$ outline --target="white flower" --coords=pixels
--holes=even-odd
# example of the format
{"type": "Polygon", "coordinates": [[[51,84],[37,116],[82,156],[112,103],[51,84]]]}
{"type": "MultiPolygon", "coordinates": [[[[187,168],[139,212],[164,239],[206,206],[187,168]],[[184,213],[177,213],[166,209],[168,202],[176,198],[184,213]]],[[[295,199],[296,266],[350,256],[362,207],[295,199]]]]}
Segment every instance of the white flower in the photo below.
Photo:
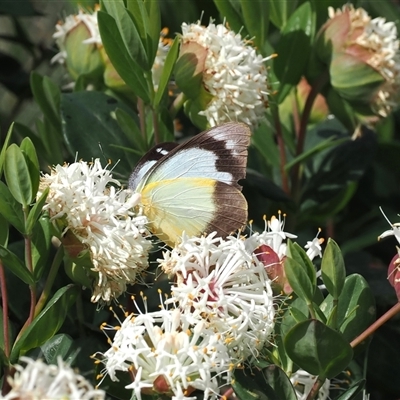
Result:
{"type": "Polygon", "coordinates": [[[282,220],[282,215],[279,211],[278,218],[272,216],[270,220],[266,220],[266,225],[264,230],[261,234],[256,232],[248,239],[246,244],[249,251],[253,252],[258,246],[263,245],[267,245],[276,253],[280,260],[286,256],[287,245],[286,244],[286,239],[294,239],[298,236],[284,231],[285,221],[285,214],[282,220]]]}
{"type": "Polygon", "coordinates": [[[224,342],[229,348],[232,357],[242,360],[250,355],[257,356],[259,351],[268,340],[273,328],[275,314],[271,284],[263,264],[254,255],[246,250],[245,240],[234,237],[229,237],[225,240],[215,237],[215,233],[204,237],[198,237],[189,238],[184,234],[180,244],[170,251],[164,253],[164,259],[159,261],[161,266],[167,274],[176,276],[176,282],[171,288],[172,296],[166,303],[174,303],[193,320],[203,321],[211,329],[221,335],[224,342]]]}
{"type": "Polygon", "coordinates": [[[113,298],[118,296],[126,290],[126,284],[134,284],[148,265],[148,252],[152,243],[146,239],[148,235],[145,225],[147,221],[145,217],[133,213],[132,208],[135,204],[135,199],[129,191],[120,189],[120,184],[117,180],[113,179],[110,171],[102,168],[98,158],[92,163],[87,163],[82,161],[63,166],[58,165],[52,169],[51,174],[42,175],[38,197],[46,187],[50,188],[44,209],[48,211],[53,221],[57,220],[64,224],[65,228],[63,233],[71,232],[89,253],[93,266],[92,270],[97,274],[92,301],[102,300],[108,302],[113,298]]]}
{"type": "MultiPolygon", "coordinates": [[[[95,44],[101,49],[103,45],[99,30],[97,18],[97,8],[92,12],[86,12],[80,9],[78,14],[74,15],[70,15],[66,17],[64,22],[58,22],[56,26],[56,31],[53,35],[60,50],[60,52],[53,57],[51,61],[63,64],[67,62],[68,56],[65,43],[70,32],[77,26],[82,23],[88,28],[88,38],[83,41],[84,44],[95,44]]],[[[165,62],[166,57],[170,48],[171,40],[164,37],[168,31],[165,29],[161,32],[157,52],[152,68],[153,80],[153,84],[156,91],[158,86],[165,62]]]]}
{"type": "Polygon", "coordinates": [[[182,44],[194,42],[206,49],[207,53],[203,73],[203,84],[205,88],[213,97],[205,110],[199,113],[207,118],[211,127],[229,121],[240,121],[255,126],[264,115],[268,103],[269,89],[267,79],[267,69],[263,62],[270,58],[263,59],[249,43],[244,41],[239,34],[235,33],[222,24],[216,25],[212,22],[206,27],[199,24],[182,24],[182,44]]]}
{"type": "Polygon", "coordinates": [[[105,399],[105,392],[94,388],[85,378],[77,373],[59,358],[56,365],[48,365],[40,360],[36,360],[26,357],[21,357],[21,361],[25,363],[25,366],[17,365],[14,366],[16,370],[15,375],[8,380],[12,391],[3,396],[0,395],[0,399],[9,400],[15,399],[34,400],[44,399],[51,400],[100,400],[105,399]]]}
{"type": "Polygon", "coordinates": [[[372,19],[363,8],[356,8],[351,4],[345,4],[342,9],[335,10],[331,7],[327,8],[331,19],[348,12],[349,14],[351,28],[348,36],[345,41],[345,45],[350,48],[355,45],[359,46],[366,51],[362,56],[363,60],[381,74],[385,81],[379,88],[375,94],[373,100],[373,108],[376,113],[383,117],[389,115],[393,108],[398,106],[400,83],[400,52],[397,28],[395,22],[387,21],[383,18],[379,17],[372,19]]]}
{"type": "Polygon", "coordinates": [[[307,244],[304,246],[307,251],[307,256],[312,260],[317,256],[322,257],[322,249],[321,245],[324,241],[324,239],[322,238],[318,238],[319,233],[320,235],[321,229],[319,229],[316,236],[315,237],[312,241],[307,241],[307,244]]]}
{"type": "Polygon", "coordinates": [[[390,236],[394,235],[396,239],[399,244],[400,244],[400,223],[398,223],[392,224],[381,208],[380,209],[380,210],[386,220],[392,228],[392,229],[386,231],[381,234],[378,238],[378,240],[390,236]]]}
{"type": "Polygon", "coordinates": [[[84,43],[93,43],[101,45],[102,44],[97,21],[97,9],[92,13],[84,12],[81,8],[78,14],[74,15],[70,15],[66,17],[64,22],[59,21],[56,25],[56,31],[53,35],[53,37],[56,41],[56,43],[60,50],[60,52],[53,57],[51,61],[63,64],[66,62],[67,56],[65,42],[68,35],[75,27],[82,23],[87,27],[89,36],[88,39],[84,40],[84,43]]]}
{"type": "Polygon", "coordinates": [[[219,335],[215,334],[207,329],[203,321],[195,325],[190,324],[187,317],[177,309],[169,310],[164,308],[159,311],[134,316],[130,315],[123,321],[120,327],[114,328],[116,332],[110,348],[103,354],[97,353],[105,367],[103,373],[108,374],[113,381],[117,381],[116,371],[128,372],[133,382],[125,387],[134,391],[136,398],[141,399],[141,394],[164,394],[177,399],[191,399],[190,395],[195,389],[204,391],[204,399],[213,399],[217,397],[219,387],[217,377],[222,378],[225,384],[230,383],[232,364],[226,347],[220,340],[219,335]]]}
{"type": "MultiPolygon", "coordinates": [[[[316,376],[312,376],[307,372],[300,369],[291,375],[290,379],[294,387],[298,400],[306,400],[317,378],[316,376]]],[[[319,390],[317,400],[327,400],[329,397],[330,380],[326,379],[323,385],[319,390]]]]}

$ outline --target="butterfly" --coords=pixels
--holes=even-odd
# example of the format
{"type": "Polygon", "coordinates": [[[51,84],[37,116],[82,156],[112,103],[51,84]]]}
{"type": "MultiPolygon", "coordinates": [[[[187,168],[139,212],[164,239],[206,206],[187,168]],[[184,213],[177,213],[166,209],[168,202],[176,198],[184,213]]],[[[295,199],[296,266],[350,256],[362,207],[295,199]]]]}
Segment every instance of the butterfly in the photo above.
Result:
{"type": "Polygon", "coordinates": [[[245,224],[247,220],[247,202],[241,191],[238,181],[246,176],[247,153],[251,134],[249,127],[242,123],[231,122],[210,129],[195,136],[182,144],[166,143],[154,147],[140,159],[129,179],[129,188],[140,195],[139,204],[149,221],[149,230],[172,248],[177,243],[183,232],[190,236],[198,236],[216,231],[219,236],[225,237],[245,224]]]}

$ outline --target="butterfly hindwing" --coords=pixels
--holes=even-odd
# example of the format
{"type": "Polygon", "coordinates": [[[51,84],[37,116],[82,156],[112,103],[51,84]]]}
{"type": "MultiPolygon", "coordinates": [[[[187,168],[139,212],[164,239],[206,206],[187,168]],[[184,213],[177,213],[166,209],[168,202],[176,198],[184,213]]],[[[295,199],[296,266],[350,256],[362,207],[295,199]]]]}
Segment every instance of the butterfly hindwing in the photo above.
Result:
{"type": "Polygon", "coordinates": [[[227,123],[204,132],[171,150],[151,166],[143,173],[136,169],[129,180],[129,186],[141,195],[141,204],[144,213],[149,220],[151,231],[168,244],[173,246],[184,231],[190,236],[217,231],[220,236],[225,236],[241,227],[247,220],[247,203],[241,192],[241,187],[237,181],[245,177],[247,158],[247,149],[250,139],[250,131],[247,125],[239,123],[227,123]]]}

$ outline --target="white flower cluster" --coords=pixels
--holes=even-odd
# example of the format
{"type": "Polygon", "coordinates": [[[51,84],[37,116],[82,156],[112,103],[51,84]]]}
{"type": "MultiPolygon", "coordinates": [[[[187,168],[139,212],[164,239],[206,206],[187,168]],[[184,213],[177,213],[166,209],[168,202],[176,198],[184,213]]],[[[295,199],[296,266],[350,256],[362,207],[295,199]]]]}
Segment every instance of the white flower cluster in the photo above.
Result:
{"type": "Polygon", "coordinates": [[[56,31],[53,35],[53,37],[56,41],[56,43],[60,50],[52,59],[52,62],[57,62],[63,65],[66,61],[67,57],[65,42],[69,33],[81,23],[85,25],[88,30],[90,37],[82,43],[93,43],[101,45],[102,44],[97,21],[97,9],[92,13],[84,12],[81,8],[78,14],[67,16],[64,22],[59,21],[56,25],[56,31]]]}
{"type": "Polygon", "coordinates": [[[331,7],[327,8],[331,19],[348,11],[351,23],[351,32],[355,38],[350,37],[348,45],[356,44],[363,47],[366,51],[367,55],[365,61],[379,72],[384,77],[385,81],[374,96],[374,111],[383,117],[389,115],[393,108],[398,106],[400,83],[400,43],[398,39],[398,34],[395,22],[387,21],[383,17],[379,17],[372,19],[363,8],[357,8],[356,10],[352,4],[345,4],[342,9],[335,10],[331,7]]]}
{"type": "Polygon", "coordinates": [[[19,365],[15,365],[16,372],[13,377],[8,382],[11,388],[9,392],[3,396],[0,395],[0,399],[4,400],[35,399],[68,400],[101,400],[105,399],[105,391],[96,389],[82,376],[76,373],[72,368],[67,365],[59,358],[56,365],[48,365],[40,360],[36,360],[26,357],[21,357],[21,361],[26,364],[25,366],[19,365]]]}
{"type": "Polygon", "coordinates": [[[145,227],[147,220],[144,216],[136,216],[132,210],[135,200],[129,191],[120,189],[120,183],[113,178],[109,170],[102,168],[100,161],[96,159],[93,163],[87,163],[82,161],[63,166],[58,165],[53,168],[50,174],[42,175],[38,197],[47,186],[50,190],[44,208],[48,211],[52,220],[61,220],[65,226],[63,234],[70,230],[89,253],[97,278],[93,288],[92,302],[100,301],[108,302],[126,291],[126,285],[135,283],[140,275],[148,266],[148,252],[152,243],[147,239],[148,233],[145,227]]]}
{"type": "Polygon", "coordinates": [[[211,23],[206,27],[196,24],[190,24],[182,23],[182,44],[194,42],[205,48],[207,52],[203,73],[203,83],[205,88],[213,97],[205,110],[199,113],[206,117],[211,127],[230,121],[240,121],[255,126],[263,117],[268,104],[269,89],[267,79],[267,70],[264,63],[267,59],[256,53],[256,49],[244,41],[239,34],[235,34],[224,25],[211,23]]]}
{"type": "Polygon", "coordinates": [[[219,335],[209,330],[203,321],[193,326],[188,319],[188,315],[182,313],[177,309],[171,310],[163,309],[159,311],[127,317],[117,329],[110,349],[103,354],[99,354],[105,367],[103,372],[108,374],[113,381],[117,380],[116,371],[128,371],[132,379],[132,383],[125,387],[133,390],[137,399],[141,399],[141,393],[172,395],[172,399],[196,399],[188,396],[195,390],[203,390],[205,399],[213,399],[218,397],[218,385],[217,376],[229,383],[231,374],[231,360],[226,347],[220,339],[219,335]]]}
{"type": "MultiPolygon", "coordinates": [[[[201,398],[214,399],[221,396],[220,385],[231,384],[232,373],[239,365],[255,361],[265,345],[269,343],[275,322],[276,307],[268,273],[268,263],[256,253],[260,246],[266,246],[274,252],[279,264],[286,255],[285,239],[297,237],[284,231],[284,220],[279,217],[266,222],[266,229],[262,234],[255,233],[248,238],[230,236],[224,240],[213,233],[207,236],[190,238],[183,234],[181,242],[171,250],[164,252],[163,258],[158,260],[161,267],[174,281],[171,289],[172,295],[163,300],[160,311],[128,316],[118,327],[103,326],[104,331],[115,330],[113,339],[109,338],[110,350],[94,355],[104,366],[101,377],[109,375],[112,380],[117,380],[117,371],[128,372],[132,381],[126,388],[134,390],[136,398],[140,399],[143,394],[166,395],[175,399],[197,399],[196,389],[202,391],[201,398]]],[[[309,257],[320,255],[322,239],[315,238],[308,246],[309,257]]]]}
{"type": "MultiPolygon", "coordinates": [[[[56,26],[56,31],[53,36],[60,51],[52,58],[52,62],[57,62],[61,64],[65,64],[67,60],[68,56],[65,43],[70,32],[80,24],[84,24],[87,28],[89,37],[82,42],[86,44],[95,44],[102,48],[102,41],[99,30],[97,18],[97,8],[92,12],[86,12],[80,9],[78,14],[74,15],[70,15],[66,17],[64,22],[58,22],[56,26]]],[[[168,52],[170,48],[170,40],[165,38],[167,30],[165,28],[160,35],[156,57],[154,61],[152,69],[153,77],[153,83],[156,91],[158,86],[168,52]]]]}
{"type": "Polygon", "coordinates": [[[246,240],[235,237],[228,237],[225,241],[214,234],[199,238],[189,238],[184,235],[181,243],[172,250],[164,254],[164,259],[159,262],[164,271],[175,278],[176,282],[172,287],[172,297],[166,302],[175,304],[194,321],[203,321],[210,330],[220,333],[222,341],[227,345],[232,357],[239,360],[244,360],[250,355],[256,356],[268,339],[274,326],[274,318],[275,314],[271,284],[263,263],[259,261],[255,255],[246,248],[246,240]]]}

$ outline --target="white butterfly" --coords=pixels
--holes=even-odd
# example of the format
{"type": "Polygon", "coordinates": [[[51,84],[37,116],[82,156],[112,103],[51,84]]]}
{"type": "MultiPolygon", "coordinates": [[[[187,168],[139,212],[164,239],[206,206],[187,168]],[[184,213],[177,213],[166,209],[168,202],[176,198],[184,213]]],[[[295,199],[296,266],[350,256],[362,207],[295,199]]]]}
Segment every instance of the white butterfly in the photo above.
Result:
{"type": "Polygon", "coordinates": [[[190,237],[217,231],[218,235],[225,237],[245,224],[247,220],[247,203],[238,181],[246,176],[247,150],[251,133],[248,125],[232,122],[212,128],[197,135],[183,144],[178,145],[170,143],[156,146],[142,157],[129,179],[129,188],[140,194],[140,206],[150,222],[149,229],[168,245],[173,246],[185,230],[190,237]]]}

